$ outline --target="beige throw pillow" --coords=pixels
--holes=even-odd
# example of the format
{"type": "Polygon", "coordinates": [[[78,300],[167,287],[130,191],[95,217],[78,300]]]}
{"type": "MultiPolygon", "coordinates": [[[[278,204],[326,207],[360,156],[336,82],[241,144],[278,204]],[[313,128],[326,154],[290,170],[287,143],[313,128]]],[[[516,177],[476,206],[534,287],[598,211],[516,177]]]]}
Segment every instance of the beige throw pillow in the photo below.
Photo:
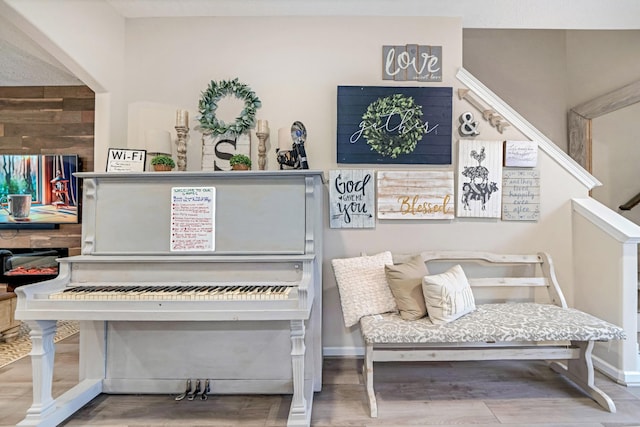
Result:
{"type": "Polygon", "coordinates": [[[422,288],[429,317],[433,324],[441,324],[449,322],[475,310],[475,301],[471,288],[462,268],[460,265],[456,265],[444,273],[436,275],[424,276],[422,283],[422,288]]]}
{"type": "Polygon", "coordinates": [[[422,287],[422,281],[423,277],[429,274],[421,255],[418,255],[411,258],[408,262],[394,265],[385,265],[385,272],[386,278],[402,318],[406,320],[416,320],[424,317],[427,313],[422,287]]]}
{"type": "Polygon", "coordinates": [[[391,252],[387,251],[376,255],[342,259],[335,259],[331,261],[338,287],[345,326],[350,327],[358,323],[361,317],[367,315],[378,314],[397,310],[396,304],[387,282],[384,267],[388,264],[393,264],[391,252]]]}

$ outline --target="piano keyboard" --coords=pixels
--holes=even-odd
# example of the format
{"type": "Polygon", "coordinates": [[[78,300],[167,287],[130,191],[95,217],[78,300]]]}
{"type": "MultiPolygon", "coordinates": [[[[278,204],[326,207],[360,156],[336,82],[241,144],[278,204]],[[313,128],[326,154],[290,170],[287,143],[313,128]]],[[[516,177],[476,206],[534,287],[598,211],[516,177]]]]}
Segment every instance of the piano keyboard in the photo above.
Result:
{"type": "Polygon", "coordinates": [[[284,300],[289,298],[294,286],[280,284],[241,284],[236,283],[232,285],[226,284],[192,285],[162,285],[158,284],[150,285],[81,285],[70,287],[61,292],[49,294],[49,299],[60,300],[143,300],[202,301],[241,300],[284,300]]]}

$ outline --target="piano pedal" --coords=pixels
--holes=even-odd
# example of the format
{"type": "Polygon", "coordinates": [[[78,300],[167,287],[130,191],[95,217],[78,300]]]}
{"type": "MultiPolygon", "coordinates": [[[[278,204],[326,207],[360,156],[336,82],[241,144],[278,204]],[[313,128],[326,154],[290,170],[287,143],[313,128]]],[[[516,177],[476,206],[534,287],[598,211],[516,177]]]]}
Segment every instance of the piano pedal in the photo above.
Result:
{"type": "Polygon", "coordinates": [[[208,398],[208,394],[210,391],[210,383],[209,379],[206,379],[203,387],[202,390],[199,394],[199,396],[202,401],[206,401],[208,398]]]}
{"type": "Polygon", "coordinates": [[[200,386],[201,384],[200,380],[196,380],[195,387],[188,393],[187,394],[187,398],[189,401],[193,401],[195,398],[197,394],[198,396],[201,392],[201,390],[200,386]]]}
{"type": "Polygon", "coordinates": [[[181,394],[175,397],[176,402],[177,401],[180,401],[184,399],[190,391],[191,389],[192,384],[190,379],[187,379],[186,382],[186,386],[185,391],[181,394]]]}

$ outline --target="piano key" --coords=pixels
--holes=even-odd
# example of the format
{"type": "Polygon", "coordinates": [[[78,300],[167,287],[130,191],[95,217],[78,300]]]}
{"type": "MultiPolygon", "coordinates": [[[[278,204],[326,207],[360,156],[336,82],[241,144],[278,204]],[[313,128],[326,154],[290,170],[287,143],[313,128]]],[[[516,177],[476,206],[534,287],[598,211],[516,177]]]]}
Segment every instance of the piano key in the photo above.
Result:
{"type": "Polygon", "coordinates": [[[49,299],[88,300],[141,300],[145,301],[156,300],[181,300],[185,301],[200,300],[265,300],[287,299],[295,286],[288,286],[280,284],[254,283],[245,283],[241,284],[221,284],[181,285],[152,284],[146,285],[129,285],[125,286],[119,285],[74,286],[50,295],[49,299]]]}

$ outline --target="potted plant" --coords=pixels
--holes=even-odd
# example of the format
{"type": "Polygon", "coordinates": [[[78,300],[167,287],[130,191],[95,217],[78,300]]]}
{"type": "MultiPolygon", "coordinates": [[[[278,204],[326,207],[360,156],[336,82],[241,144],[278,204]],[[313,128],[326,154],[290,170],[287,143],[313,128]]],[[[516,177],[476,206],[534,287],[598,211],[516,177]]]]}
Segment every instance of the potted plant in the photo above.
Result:
{"type": "Polygon", "coordinates": [[[153,166],[155,171],[171,171],[175,167],[175,163],[171,156],[165,155],[158,155],[153,157],[151,161],[151,165],[153,166]]]}
{"type": "Polygon", "coordinates": [[[232,170],[249,170],[252,164],[251,159],[247,156],[243,154],[236,154],[231,157],[229,161],[231,166],[232,170]]]}

